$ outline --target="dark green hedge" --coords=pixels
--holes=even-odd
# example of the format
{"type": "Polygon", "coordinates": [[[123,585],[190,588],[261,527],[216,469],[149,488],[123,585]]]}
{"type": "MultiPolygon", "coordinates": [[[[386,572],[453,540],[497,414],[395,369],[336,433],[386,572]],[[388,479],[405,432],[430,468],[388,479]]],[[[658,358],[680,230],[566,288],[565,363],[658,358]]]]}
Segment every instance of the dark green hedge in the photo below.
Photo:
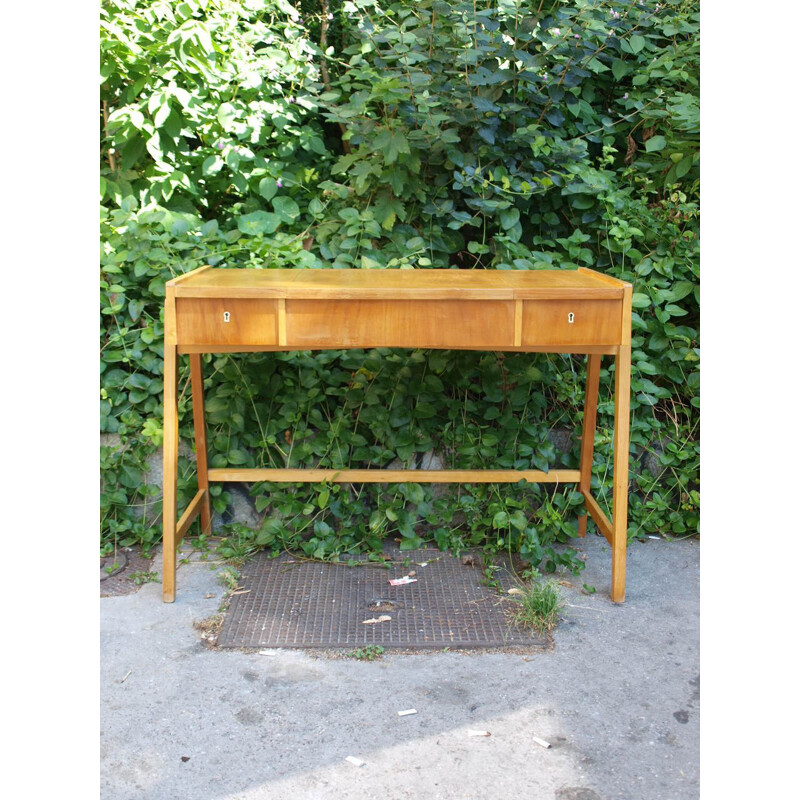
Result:
{"type": "MultiPolygon", "coordinates": [[[[101,297],[101,427],[119,438],[102,449],[102,545],[155,544],[161,529],[152,523],[161,487],[147,482],[146,463],[161,441],[162,288],[168,278],[206,263],[228,267],[538,269],[589,266],[634,283],[631,502],[629,536],[696,533],[699,489],[698,136],[699,2],[439,2],[192,0],[180,3],[109,0],[102,8],[101,297]]],[[[370,351],[207,357],[209,440],[212,465],[382,465],[437,455],[444,466],[543,468],[578,465],[578,437],[559,450],[553,431],[579,430],[585,359],[567,356],[374,350],[370,351]]],[[[411,484],[388,487],[291,486],[253,489],[266,523],[257,531],[238,530],[225,544],[232,555],[256,546],[299,547],[318,558],[378,546],[382,536],[399,534],[408,548],[429,537],[443,546],[483,545],[517,550],[535,564],[580,566],[569,549],[552,547],[572,535],[582,500],[576,493],[529,487],[463,486],[446,494],[411,484]]],[[[607,502],[612,374],[603,369],[596,455],[597,494],[607,502]]],[[[184,503],[192,493],[192,464],[182,458],[180,490],[184,503]]],[[[229,498],[217,485],[214,506],[222,512],[229,498]]],[[[191,441],[189,412],[183,434],[191,441]]]]}

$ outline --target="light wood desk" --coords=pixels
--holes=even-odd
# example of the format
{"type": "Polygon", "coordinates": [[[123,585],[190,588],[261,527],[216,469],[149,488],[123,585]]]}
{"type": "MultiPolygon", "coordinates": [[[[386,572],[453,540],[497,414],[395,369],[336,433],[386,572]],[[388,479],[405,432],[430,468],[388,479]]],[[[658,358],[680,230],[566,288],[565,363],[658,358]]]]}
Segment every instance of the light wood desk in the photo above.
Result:
{"type": "MultiPolygon", "coordinates": [[[[164,369],[163,572],[163,601],[175,601],[176,548],[198,513],[203,531],[211,531],[209,481],[358,482],[519,482],[577,483],[588,512],[612,548],[611,600],[624,602],[627,528],[631,339],[631,285],[588,269],[533,271],[394,270],[265,270],[200,268],[166,283],[164,369]],[[211,353],[370,348],[375,347],[419,348],[588,354],[588,367],[579,470],[454,470],[208,469],[201,353],[211,353]],[[615,357],[614,448],[612,517],[610,521],[590,492],[590,486],[601,356],[615,357]],[[177,358],[189,353],[199,489],[177,523],[176,493],[178,445],[177,358]]],[[[587,516],[579,517],[578,536],[585,536],[587,516]]]]}

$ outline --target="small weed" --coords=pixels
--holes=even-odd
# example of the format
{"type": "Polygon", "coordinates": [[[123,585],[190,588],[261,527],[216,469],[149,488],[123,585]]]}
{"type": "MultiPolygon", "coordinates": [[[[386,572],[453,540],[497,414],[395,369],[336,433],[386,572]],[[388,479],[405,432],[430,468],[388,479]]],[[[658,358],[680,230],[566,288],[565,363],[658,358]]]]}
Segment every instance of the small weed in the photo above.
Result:
{"type": "Polygon", "coordinates": [[[148,572],[142,571],[138,571],[131,573],[130,577],[137,586],[139,586],[151,582],[158,582],[158,573],[152,571],[148,572]]]}
{"type": "Polygon", "coordinates": [[[345,654],[349,658],[353,658],[359,660],[363,660],[372,661],[380,658],[384,652],[384,647],[377,645],[368,645],[362,648],[358,648],[345,654]]]}
{"type": "Polygon", "coordinates": [[[485,562],[483,571],[484,575],[480,582],[482,584],[492,589],[499,590],[500,586],[495,574],[499,570],[499,566],[497,565],[485,562]]]}
{"type": "Polygon", "coordinates": [[[255,541],[260,533],[239,523],[233,523],[224,527],[225,536],[220,540],[215,549],[215,554],[238,567],[242,565],[255,553],[262,547],[255,541]]]}
{"type": "Polygon", "coordinates": [[[523,588],[521,594],[513,595],[513,599],[520,605],[512,614],[515,623],[522,627],[532,628],[541,634],[548,633],[554,629],[558,620],[558,616],[564,605],[558,584],[553,580],[538,582],[523,588]]]}
{"type": "Polygon", "coordinates": [[[232,591],[237,588],[240,575],[235,569],[225,569],[220,572],[218,576],[218,582],[225,587],[228,591],[232,591]]]}
{"type": "Polygon", "coordinates": [[[596,587],[582,583],[582,590],[584,594],[591,595],[596,592],[596,587]]]}

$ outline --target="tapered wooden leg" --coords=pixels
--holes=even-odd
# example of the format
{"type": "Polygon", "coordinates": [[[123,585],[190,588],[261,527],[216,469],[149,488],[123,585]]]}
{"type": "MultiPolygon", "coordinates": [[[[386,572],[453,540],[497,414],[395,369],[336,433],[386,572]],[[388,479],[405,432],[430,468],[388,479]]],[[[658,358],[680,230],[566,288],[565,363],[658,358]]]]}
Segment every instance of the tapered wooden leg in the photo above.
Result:
{"type": "Polygon", "coordinates": [[[620,603],[625,601],[625,582],[627,538],[628,479],[629,459],[630,395],[631,350],[629,345],[620,347],[616,358],[615,383],[614,454],[612,528],[612,575],[611,600],[620,603]]]}
{"type": "MultiPolygon", "coordinates": [[[[579,490],[585,496],[590,492],[593,455],[599,387],[599,376],[602,355],[598,354],[590,354],[587,358],[587,373],[581,446],[579,490]]],[[[578,517],[578,537],[585,538],[587,526],[587,513],[578,517]]]]}
{"type": "Polygon", "coordinates": [[[163,573],[162,582],[164,602],[173,602],[175,598],[176,546],[177,507],[176,502],[177,480],[178,440],[177,377],[177,348],[173,345],[164,345],[164,389],[163,412],[163,507],[162,514],[163,536],[163,573]]]}
{"type": "Polygon", "coordinates": [[[195,435],[198,490],[204,490],[204,495],[201,502],[200,513],[201,532],[208,535],[211,531],[211,514],[208,471],[206,429],[204,403],[203,374],[202,354],[190,354],[191,386],[192,390],[194,431],[195,435]]]}

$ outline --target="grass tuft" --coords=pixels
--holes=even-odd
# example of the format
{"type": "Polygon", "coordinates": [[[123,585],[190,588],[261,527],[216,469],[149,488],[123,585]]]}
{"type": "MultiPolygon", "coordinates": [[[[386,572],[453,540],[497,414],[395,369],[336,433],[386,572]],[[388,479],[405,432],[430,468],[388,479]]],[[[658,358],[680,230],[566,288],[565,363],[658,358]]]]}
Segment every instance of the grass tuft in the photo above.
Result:
{"type": "Polygon", "coordinates": [[[519,593],[510,596],[519,606],[512,614],[513,621],[520,627],[531,628],[541,634],[550,633],[557,625],[559,613],[564,609],[564,604],[558,584],[553,579],[542,582],[537,582],[522,588],[519,593]]]}

